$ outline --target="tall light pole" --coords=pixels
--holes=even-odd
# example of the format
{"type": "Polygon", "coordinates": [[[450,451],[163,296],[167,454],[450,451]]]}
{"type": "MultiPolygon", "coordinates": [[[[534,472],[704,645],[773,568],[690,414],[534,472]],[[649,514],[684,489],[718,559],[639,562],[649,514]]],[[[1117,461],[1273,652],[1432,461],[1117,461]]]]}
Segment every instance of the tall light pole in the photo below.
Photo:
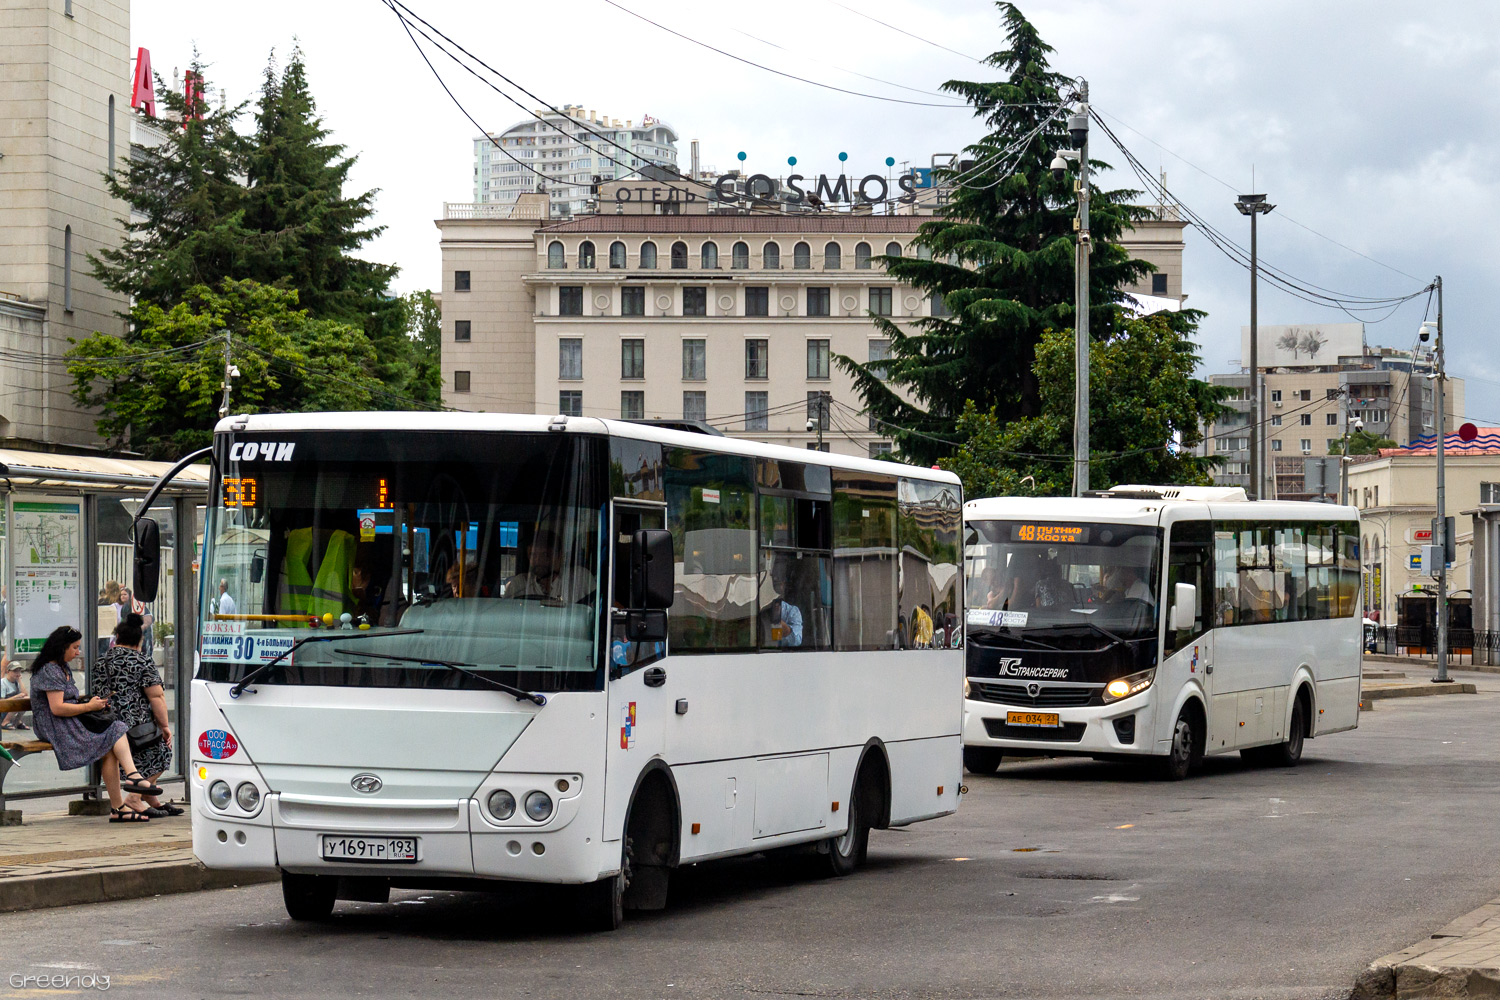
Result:
{"type": "Polygon", "coordinates": [[[1274,210],[1274,205],[1267,202],[1265,194],[1244,194],[1237,199],[1236,206],[1240,213],[1250,217],[1251,233],[1250,338],[1249,362],[1251,379],[1250,464],[1251,499],[1258,499],[1262,493],[1262,460],[1260,445],[1262,436],[1260,430],[1262,408],[1258,364],[1258,267],[1257,216],[1274,210]]]}
{"type": "MultiPolygon", "coordinates": [[[[1348,452],[1351,423],[1348,414],[1348,398],[1346,389],[1345,415],[1343,441],[1340,458],[1341,488],[1341,504],[1345,506],[1349,505],[1349,492],[1348,481],[1350,457],[1348,452]]],[[[1353,430],[1357,432],[1362,430],[1364,425],[1362,419],[1356,418],[1352,421],[1353,430]]]]}
{"type": "Polygon", "coordinates": [[[1078,213],[1075,225],[1078,234],[1076,252],[1075,283],[1075,404],[1074,427],[1074,475],[1073,496],[1080,496],[1089,490],[1090,418],[1090,332],[1089,311],[1091,235],[1090,230],[1090,181],[1088,151],[1089,118],[1088,85],[1086,80],[1079,80],[1079,105],[1068,121],[1068,130],[1078,163],[1077,193],[1078,213]]]}
{"type": "MultiPolygon", "coordinates": [[[[1435,280],[1437,307],[1435,344],[1436,368],[1434,400],[1436,440],[1436,520],[1433,533],[1438,554],[1436,607],[1435,611],[1437,628],[1437,672],[1433,682],[1446,683],[1452,680],[1448,673],[1448,629],[1446,564],[1448,547],[1445,495],[1445,417],[1443,315],[1443,290],[1442,279],[1439,275],[1435,280]]],[[[1421,339],[1425,339],[1426,329],[1425,323],[1421,339]]]]}

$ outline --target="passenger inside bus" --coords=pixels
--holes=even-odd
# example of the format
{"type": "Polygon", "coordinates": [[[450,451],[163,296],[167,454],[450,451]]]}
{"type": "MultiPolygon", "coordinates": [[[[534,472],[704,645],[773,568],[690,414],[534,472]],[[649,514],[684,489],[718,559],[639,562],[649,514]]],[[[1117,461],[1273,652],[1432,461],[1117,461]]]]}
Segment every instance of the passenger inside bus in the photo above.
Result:
{"type": "Polygon", "coordinates": [[[503,597],[515,599],[550,599],[568,603],[576,603],[589,600],[598,588],[593,574],[584,567],[572,564],[563,558],[561,544],[555,532],[549,527],[537,527],[527,547],[527,567],[506,584],[503,597]]]}
{"type": "Polygon", "coordinates": [[[803,643],[804,623],[803,609],[797,602],[800,588],[795,585],[797,567],[793,556],[785,553],[778,553],[771,570],[771,580],[775,595],[765,607],[765,617],[768,640],[764,645],[786,648],[800,647],[803,643]]]}
{"type": "Polygon", "coordinates": [[[1117,564],[1105,568],[1103,573],[1104,603],[1114,603],[1126,600],[1139,600],[1154,605],[1155,601],[1152,589],[1141,579],[1136,568],[1128,564],[1117,564]]]}

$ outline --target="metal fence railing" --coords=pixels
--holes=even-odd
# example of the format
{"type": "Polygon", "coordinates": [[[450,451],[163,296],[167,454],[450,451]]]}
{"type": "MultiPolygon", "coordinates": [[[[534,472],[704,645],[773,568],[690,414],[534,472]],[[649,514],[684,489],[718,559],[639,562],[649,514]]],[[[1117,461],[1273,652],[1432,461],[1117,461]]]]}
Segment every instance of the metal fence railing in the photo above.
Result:
{"type": "MultiPolygon", "coordinates": [[[[1437,645],[1436,626],[1428,624],[1423,625],[1365,626],[1365,651],[1376,654],[1436,659],[1437,645]]],[[[1486,665],[1500,664],[1500,631],[1482,630],[1460,627],[1450,627],[1448,631],[1448,658],[1450,663],[1457,665],[1468,663],[1486,665]]]]}

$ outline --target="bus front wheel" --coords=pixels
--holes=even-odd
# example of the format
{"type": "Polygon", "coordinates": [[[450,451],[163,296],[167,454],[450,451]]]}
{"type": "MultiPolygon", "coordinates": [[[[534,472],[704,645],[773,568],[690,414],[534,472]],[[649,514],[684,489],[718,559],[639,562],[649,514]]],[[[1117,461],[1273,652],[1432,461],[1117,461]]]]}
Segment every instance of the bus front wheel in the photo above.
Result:
{"type": "Polygon", "coordinates": [[[1203,734],[1200,730],[1198,714],[1193,711],[1191,703],[1182,709],[1173,727],[1171,745],[1167,756],[1158,766],[1159,776],[1166,780],[1176,781],[1185,779],[1201,759],[1203,734]]]}
{"type": "Polygon", "coordinates": [[[336,901],[339,879],[334,876],[306,875],[282,872],[282,885],[285,907],[292,920],[313,922],[326,920],[332,913],[336,901]]]}
{"type": "Polygon", "coordinates": [[[1002,761],[1003,753],[1000,749],[985,747],[964,747],[963,752],[963,765],[971,773],[978,775],[989,775],[995,773],[1002,761]]]}

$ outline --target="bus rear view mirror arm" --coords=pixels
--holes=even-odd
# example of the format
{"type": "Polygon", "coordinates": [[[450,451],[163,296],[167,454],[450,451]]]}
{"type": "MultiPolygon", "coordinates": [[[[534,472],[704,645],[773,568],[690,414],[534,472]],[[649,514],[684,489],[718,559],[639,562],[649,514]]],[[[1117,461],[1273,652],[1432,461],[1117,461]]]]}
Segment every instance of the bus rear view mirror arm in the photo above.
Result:
{"type": "Polygon", "coordinates": [[[1176,630],[1187,630],[1193,628],[1196,617],[1197,594],[1195,584],[1177,583],[1175,587],[1174,600],[1172,610],[1172,627],[1176,630]]]}

